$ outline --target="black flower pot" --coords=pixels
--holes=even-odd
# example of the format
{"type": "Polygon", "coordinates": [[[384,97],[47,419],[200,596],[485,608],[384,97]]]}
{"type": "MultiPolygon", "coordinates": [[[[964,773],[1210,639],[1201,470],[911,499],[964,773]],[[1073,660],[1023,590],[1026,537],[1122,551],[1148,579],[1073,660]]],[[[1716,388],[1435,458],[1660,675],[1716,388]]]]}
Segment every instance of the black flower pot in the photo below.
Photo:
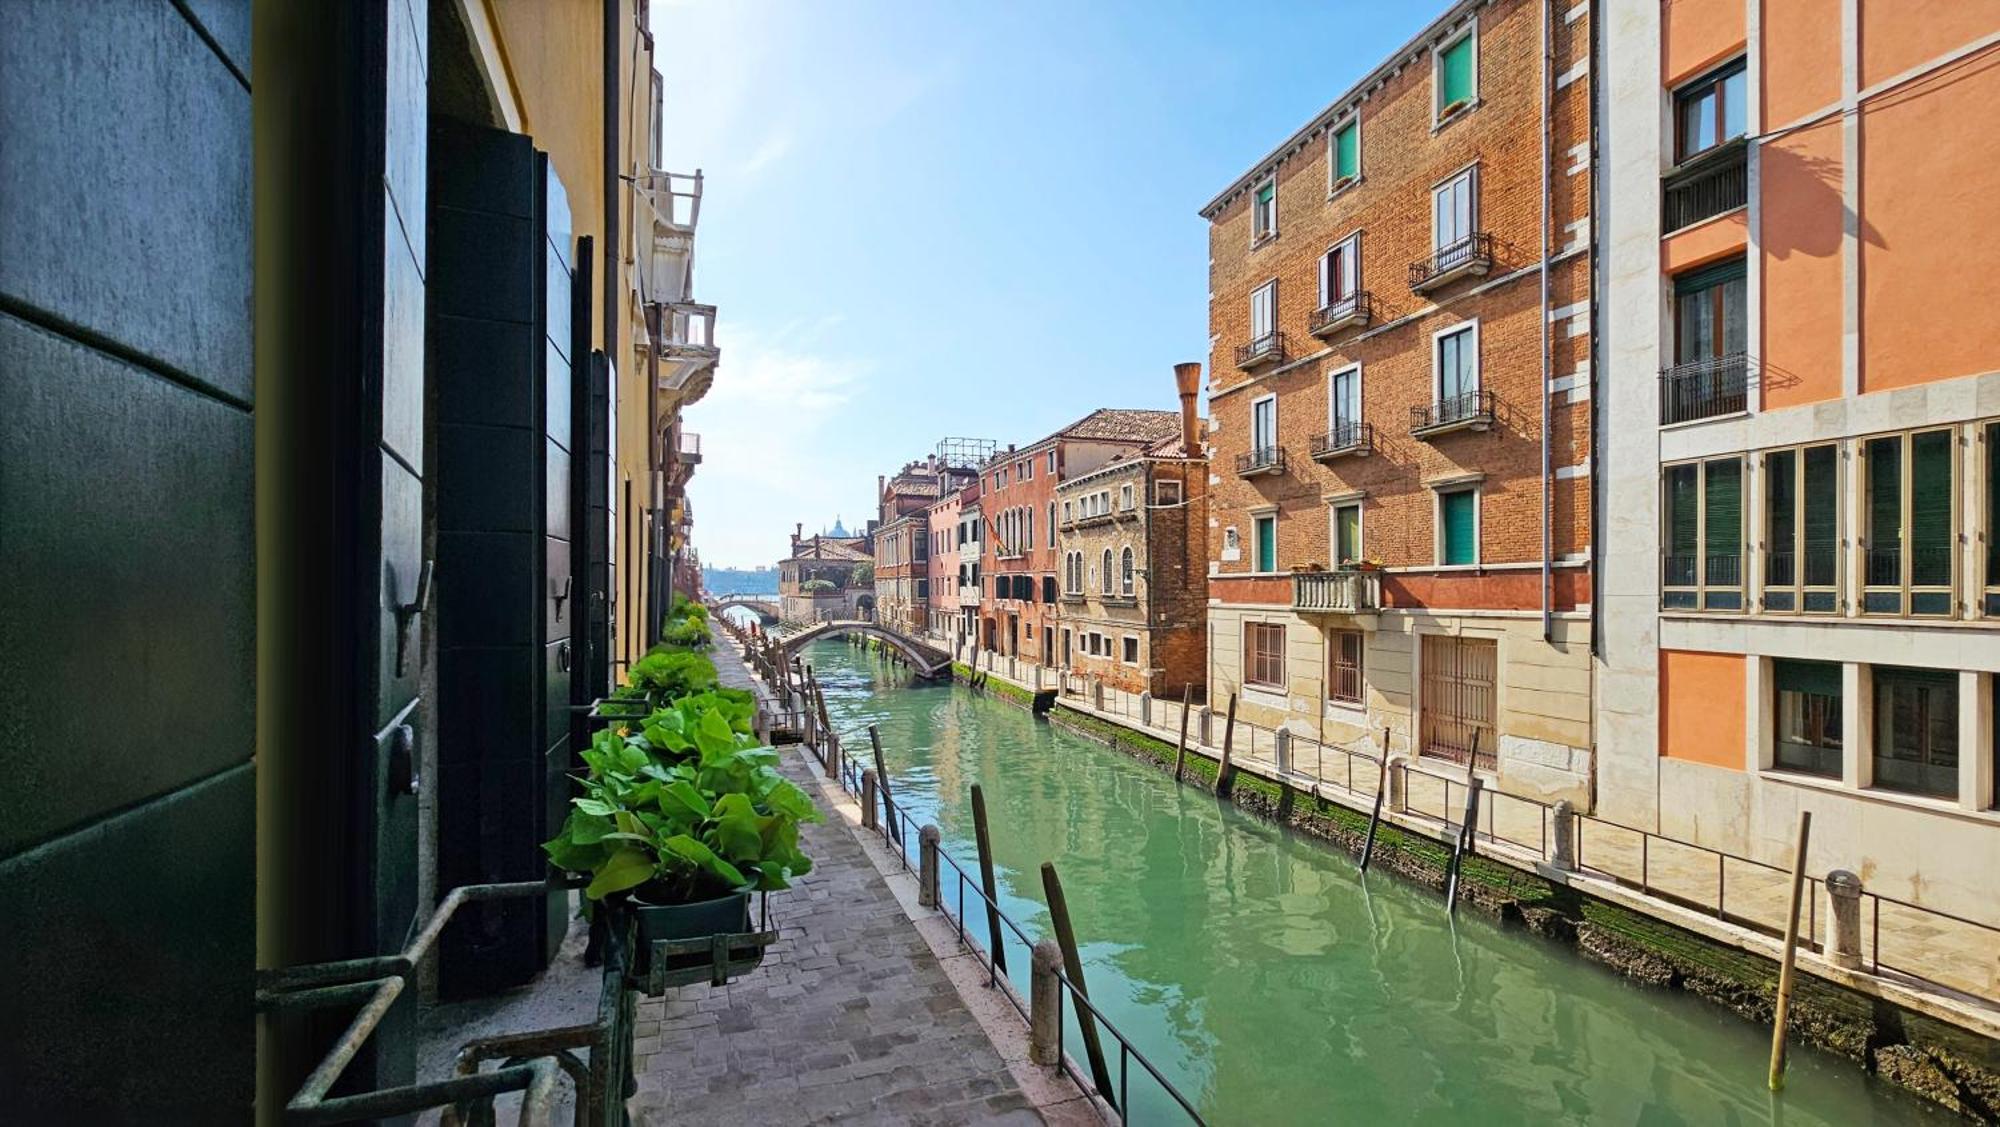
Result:
{"type": "MultiPolygon", "coordinates": [[[[634,953],[633,971],[641,977],[650,973],[652,944],[658,941],[704,939],[717,934],[731,935],[751,932],[750,892],[734,893],[702,901],[679,903],[651,903],[642,889],[635,892],[629,903],[637,924],[638,950],[634,953]]],[[[666,968],[669,972],[708,966],[712,960],[709,952],[670,955],[666,968]]]]}

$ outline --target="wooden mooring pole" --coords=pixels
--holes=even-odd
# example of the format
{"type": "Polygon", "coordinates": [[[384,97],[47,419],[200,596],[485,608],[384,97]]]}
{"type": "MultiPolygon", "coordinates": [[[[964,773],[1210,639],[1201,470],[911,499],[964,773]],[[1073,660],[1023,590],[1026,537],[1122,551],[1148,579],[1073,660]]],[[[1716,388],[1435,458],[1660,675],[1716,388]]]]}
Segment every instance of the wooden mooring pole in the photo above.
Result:
{"type": "Polygon", "coordinates": [[[868,731],[873,753],[873,759],[885,813],[884,829],[888,839],[896,843],[900,851],[901,845],[898,827],[898,816],[885,766],[879,733],[875,725],[869,724],[868,731]]]}
{"type": "Polygon", "coordinates": [[[1174,780],[1178,785],[1182,779],[1187,743],[1187,734],[1189,723],[1189,709],[1191,698],[1191,684],[1185,685],[1181,705],[1179,737],[1177,743],[1174,773],[1174,780]]]}
{"type": "Polygon", "coordinates": [[[1237,694],[1232,692],[1228,701],[1223,744],[1218,769],[1216,785],[1216,793],[1218,797],[1227,798],[1233,786],[1233,773],[1231,763],[1233,744],[1234,721],[1237,708],[1237,694]]]}
{"type": "MultiPolygon", "coordinates": [[[[1083,997],[1088,997],[1079,951],[1063,891],[1053,862],[1044,862],[1041,867],[1042,878],[1053,925],[1064,962],[1065,975],[1083,997]]],[[[1080,1004],[1075,1010],[1094,1080],[1100,1094],[1122,1114],[1125,1109],[1119,1107],[1093,1015],[1080,1004]]]]}
{"type": "Polygon", "coordinates": [[[1359,865],[1360,871],[1365,872],[1369,867],[1385,800],[1389,781],[1389,728],[1385,726],[1381,750],[1381,758],[1377,792],[1374,798],[1372,813],[1359,865]]]}
{"type": "Polygon", "coordinates": [[[1448,914],[1454,912],[1461,878],[1464,855],[1472,848],[1483,782],[1474,775],[1469,783],[1463,823],[1459,828],[1448,870],[1446,896],[1448,914]]]}
{"type": "Polygon", "coordinates": [[[1811,824],[1811,811],[1800,810],[1791,880],[1788,915],[1775,1006],[1774,1025],[1768,1082],[1771,1092],[1782,1091],[1786,1066],[1786,1030],[1793,988],[1802,896],[1811,824]]]}
{"type": "MultiPolygon", "coordinates": [[[[994,967],[1002,972],[1006,969],[1003,938],[997,902],[997,887],[988,827],[988,821],[982,790],[978,784],[972,784],[970,791],[982,889],[986,902],[986,912],[989,928],[989,949],[994,967]]],[[[961,903],[961,918],[964,909],[961,903]]]]}

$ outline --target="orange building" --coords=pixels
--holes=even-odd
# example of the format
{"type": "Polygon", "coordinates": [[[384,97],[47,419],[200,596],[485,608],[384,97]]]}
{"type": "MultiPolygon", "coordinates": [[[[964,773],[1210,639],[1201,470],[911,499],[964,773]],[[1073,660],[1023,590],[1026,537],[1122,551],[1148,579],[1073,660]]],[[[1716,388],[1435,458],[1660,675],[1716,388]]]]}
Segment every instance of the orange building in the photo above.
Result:
{"type": "Polygon", "coordinates": [[[1235,694],[1247,719],[1337,744],[1377,743],[1388,729],[1391,750],[1473,763],[1494,786],[1539,798],[1589,801],[1591,779],[1590,630],[1591,473],[1589,22],[1560,0],[1459,2],[1239,177],[1201,211],[1210,224],[1212,478],[1208,631],[1211,706],[1235,694]]]}
{"type": "Polygon", "coordinates": [[[2000,897],[2000,813],[1994,809],[1994,671],[2000,671],[2000,553],[1993,548],[2000,494],[2000,336],[1992,327],[2000,276],[1985,266],[2000,248],[2000,145],[1981,124],[2000,93],[2000,3],[1989,0],[1682,0],[1623,9],[1603,27],[1604,222],[1601,414],[1609,420],[1599,477],[1606,514],[1598,704],[1599,812],[1613,820],[1766,862],[1788,861],[1798,811],[1815,813],[1810,872],[1849,868],[1884,895],[1984,920],[2000,897]]]}

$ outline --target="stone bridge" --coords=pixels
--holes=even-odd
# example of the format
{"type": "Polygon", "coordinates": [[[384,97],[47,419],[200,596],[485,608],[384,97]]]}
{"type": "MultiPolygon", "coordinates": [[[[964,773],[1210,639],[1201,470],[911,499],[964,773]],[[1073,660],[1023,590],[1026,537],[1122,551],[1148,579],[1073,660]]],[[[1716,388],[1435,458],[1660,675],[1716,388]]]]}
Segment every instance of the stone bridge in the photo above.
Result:
{"type": "Polygon", "coordinates": [[[747,609],[758,615],[766,624],[774,623],[780,619],[780,608],[776,600],[765,596],[748,596],[727,595],[709,600],[710,612],[718,616],[731,608],[740,607],[747,609]]]}
{"type": "Polygon", "coordinates": [[[787,660],[815,641],[836,636],[859,635],[878,639],[905,657],[923,678],[932,678],[949,675],[953,658],[948,652],[872,621],[852,620],[830,620],[782,636],[779,641],[787,660]]]}

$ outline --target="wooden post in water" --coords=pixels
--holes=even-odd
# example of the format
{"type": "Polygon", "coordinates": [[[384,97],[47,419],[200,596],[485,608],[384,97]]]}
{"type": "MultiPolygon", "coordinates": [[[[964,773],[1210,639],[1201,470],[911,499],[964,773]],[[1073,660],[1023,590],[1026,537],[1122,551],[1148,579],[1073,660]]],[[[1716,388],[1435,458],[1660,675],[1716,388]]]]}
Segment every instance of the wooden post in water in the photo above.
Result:
{"type": "Polygon", "coordinates": [[[1233,775],[1231,763],[1233,744],[1234,719],[1237,707],[1237,695],[1232,691],[1228,703],[1224,737],[1217,775],[1216,790],[1218,797],[1228,797],[1233,784],[1233,775]]]}
{"type": "Polygon", "coordinates": [[[1359,868],[1365,873],[1370,863],[1388,787],[1389,771],[1389,728],[1385,726],[1381,752],[1381,758],[1377,789],[1359,868]]]}
{"type": "Polygon", "coordinates": [[[886,815],[884,826],[887,837],[901,848],[898,826],[898,817],[884,762],[881,743],[876,726],[870,723],[868,731],[872,747],[875,769],[886,815]]]}
{"type": "MultiPolygon", "coordinates": [[[[1089,997],[1072,923],[1059,879],[1053,862],[1044,862],[1041,867],[1044,889],[1057,939],[1063,958],[1066,976],[1082,996],[1089,997]]],[[[1126,1110],[1117,1106],[1117,1101],[1093,1016],[1083,1005],[1077,1005],[1076,1015],[1083,1038],[1090,1067],[1099,1093],[1122,1114],[1126,1110]]]]}
{"type": "Polygon", "coordinates": [[[818,717],[817,725],[828,748],[828,774],[838,784],[842,776],[841,761],[842,750],[838,736],[832,731],[822,689],[815,683],[813,687],[812,699],[805,703],[807,707],[814,708],[818,717]]]}
{"type": "Polygon", "coordinates": [[[1811,823],[1811,810],[1800,810],[1785,936],[1775,1006],[1774,1025],[1768,1082],[1772,1092],[1782,1091],[1786,1066],[1786,1030],[1793,987],[1802,895],[1811,823]]]}
{"type": "Polygon", "coordinates": [[[808,744],[820,748],[824,760],[824,743],[825,733],[818,725],[814,705],[818,691],[816,679],[811,665],[805,665],[804,669],[805,675],[805,690],[802,696],[801,703],[805,721],[805,732],[808,744]]]}
{"type": "Polygon", "coordinates": [[[1181,706],[1179,738],[1177,744],[1174,772],[1174,780],[1177,784],[1181,783],[1186,752],[1189,717],[1189,708],[1191,697],[1191,684],[1185,684],[1181,706]]]}
{"type": "Polygon", "coordinates": [[[1469,784],[1463,824],[1459,828],[1448,870],[1446,895],[1448,914],[1454,912],[1461,875],[1464,854],[1471,849],[1483,782],[1474,776],[1469,784]]]}
{"type": "Polygon", "coordinates": [[[989,948],[994,966],[1003,972],[1006,968],[1001,924],[997,904],[997,889],[983,792],[978,784],[973,784],[970,789],[975,832],[975,841],[979,859],[982,889],[986,902],[986,912],[989,928],[989,948]]]}

